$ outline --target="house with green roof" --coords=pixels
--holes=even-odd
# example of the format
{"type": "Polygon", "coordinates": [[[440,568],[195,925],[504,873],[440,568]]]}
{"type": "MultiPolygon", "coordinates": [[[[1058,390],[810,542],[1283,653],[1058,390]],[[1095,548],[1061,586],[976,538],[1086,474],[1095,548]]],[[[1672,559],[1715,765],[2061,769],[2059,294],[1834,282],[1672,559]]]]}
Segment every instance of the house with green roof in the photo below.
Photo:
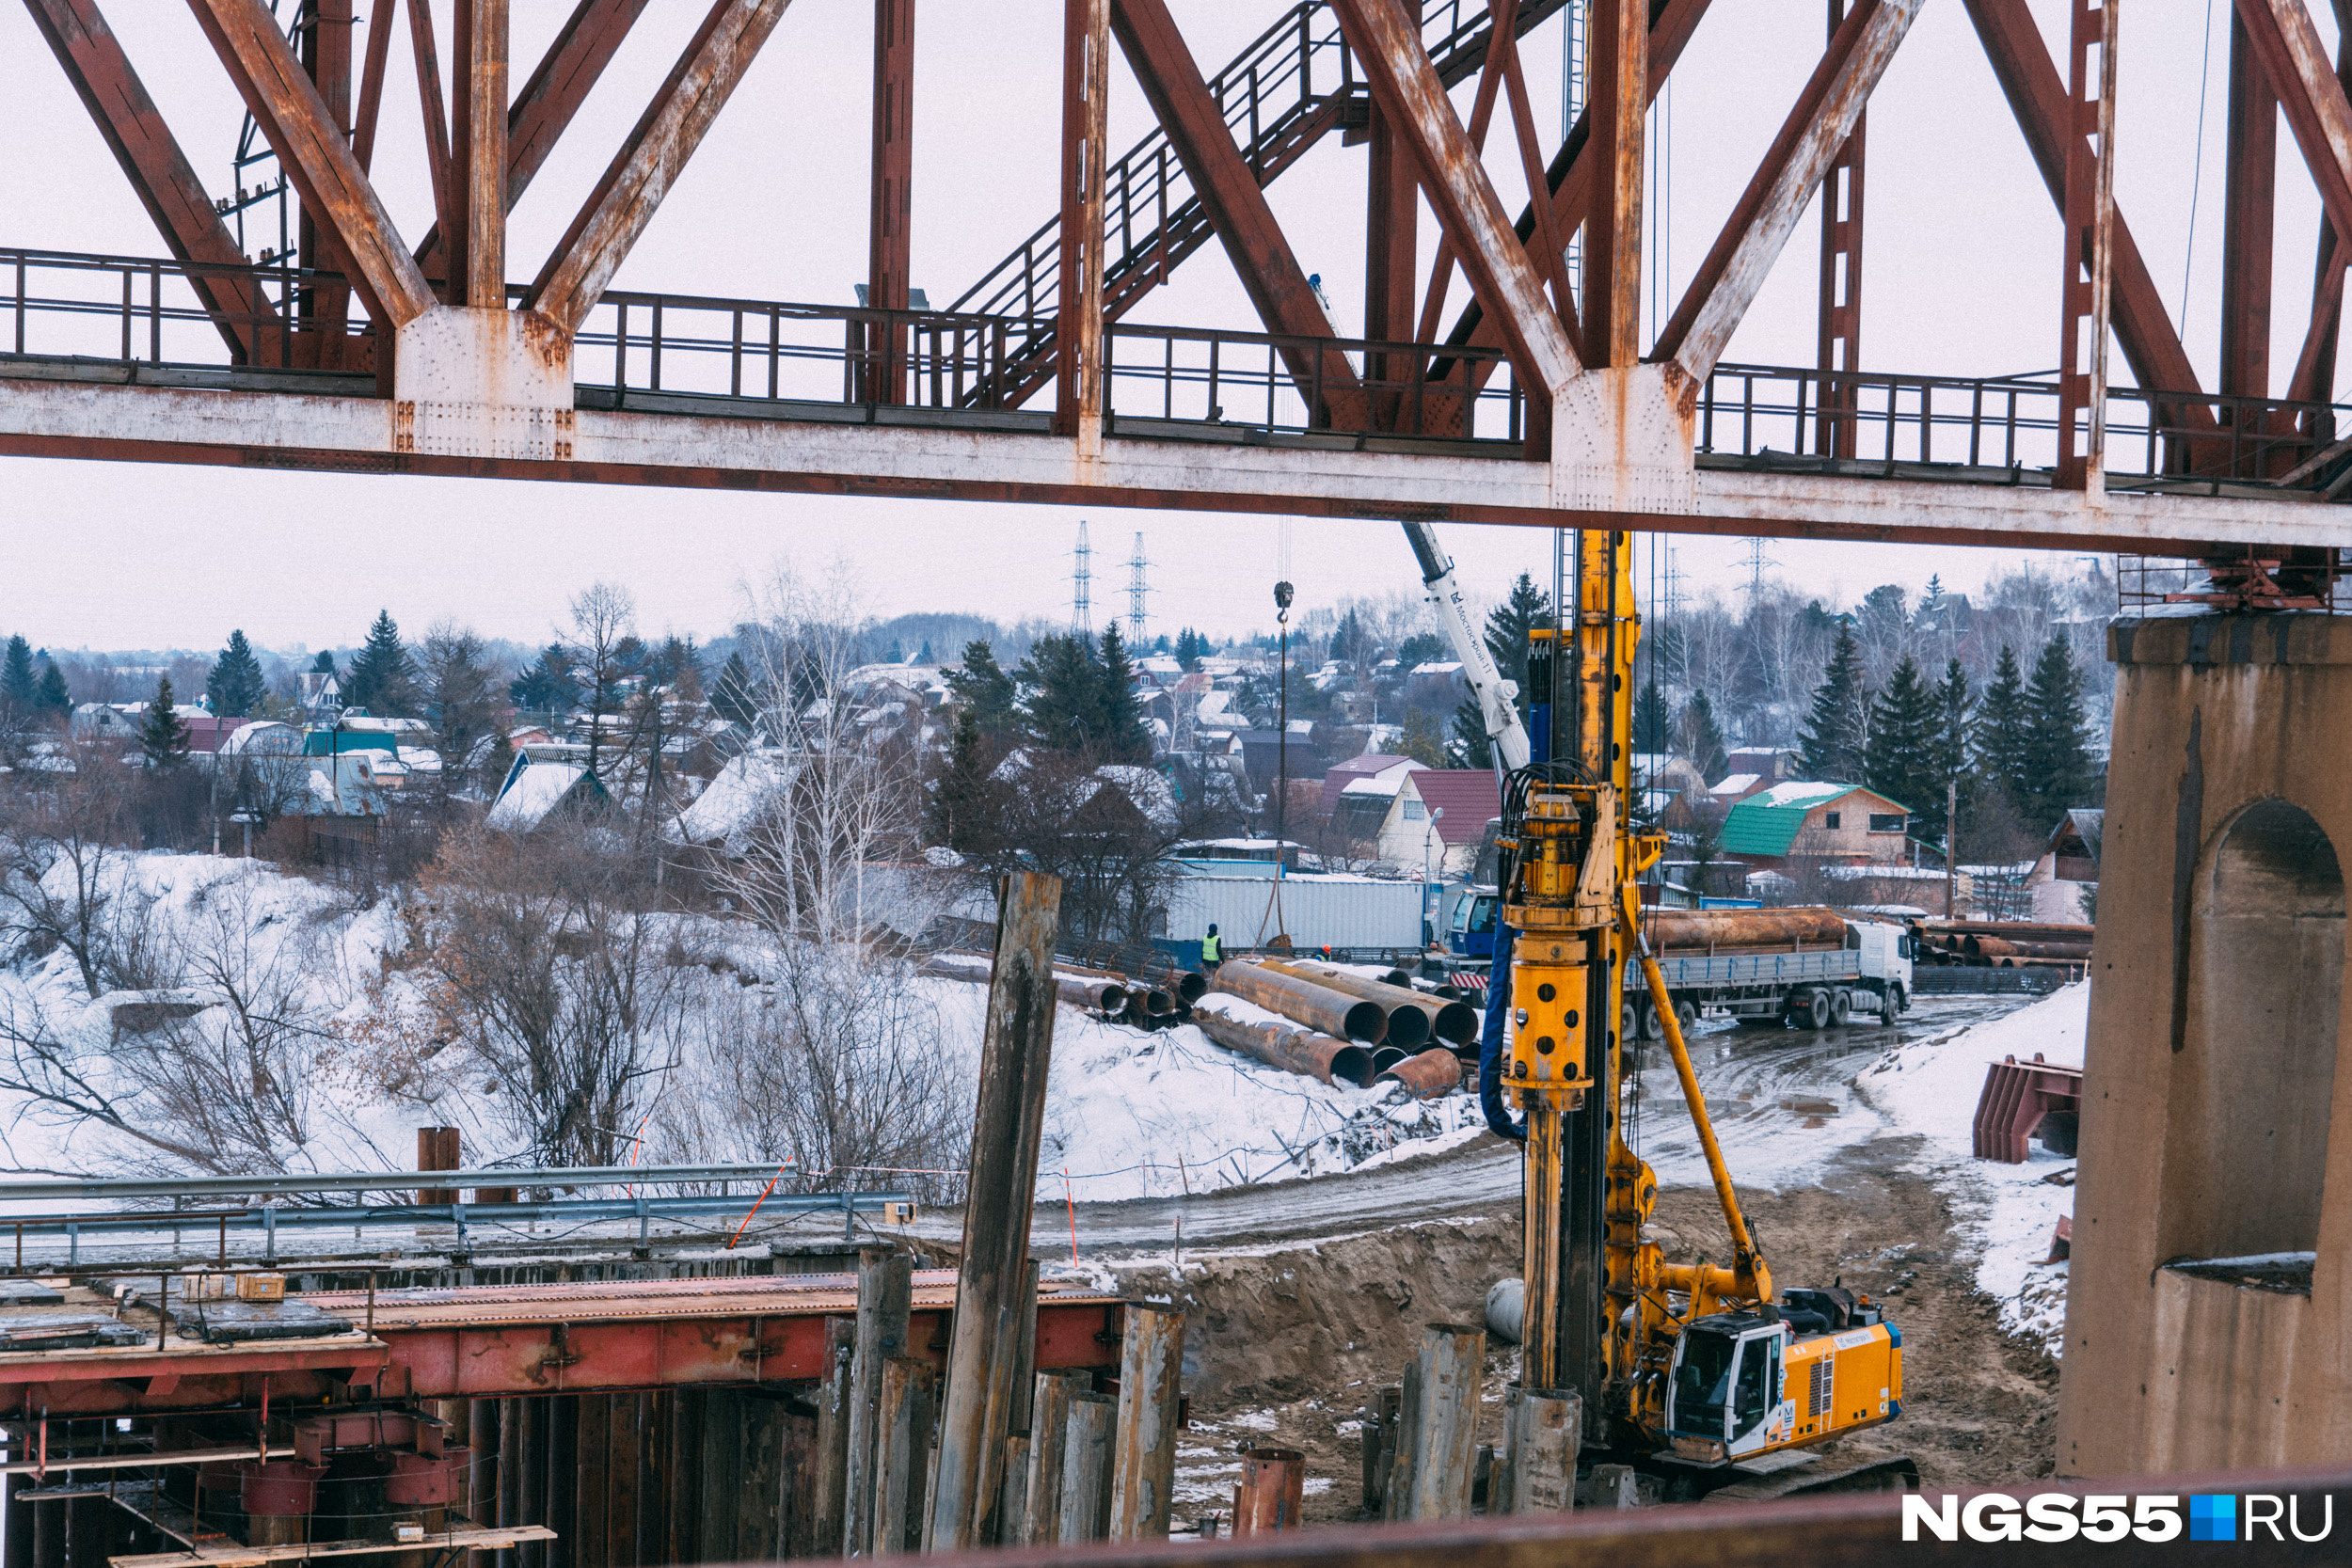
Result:
{"type": "Polygon", "coordinates": [[[1790,860],[1840,864],[1900,863],[1908,857],[1906,807],[1861,785],[1835,782],[1785,782],[1742,799],[1731,807],[1720,834],[1719,850],[1759,869],[1777,869],[1790,860]]]}

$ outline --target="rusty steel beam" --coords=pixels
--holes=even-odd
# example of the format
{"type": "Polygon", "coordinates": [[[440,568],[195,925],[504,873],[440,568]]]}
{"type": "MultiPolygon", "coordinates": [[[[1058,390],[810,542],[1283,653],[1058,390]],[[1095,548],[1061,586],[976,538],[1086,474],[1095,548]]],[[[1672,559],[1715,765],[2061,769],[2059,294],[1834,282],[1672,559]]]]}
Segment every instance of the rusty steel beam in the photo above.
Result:
{"type": "MultiPolygon", "coordinates": [[[[435,228],[446,236],[463,222],[458,211],[449,121],[445,103],[430,0],[405,0],[410,25],[412,56],[418,83],[418,96],[424,133],[426,160],[434,198],[435,228]]],[[[446,261],[437,277],[448,285],[446,261]]]]}
{"type": "MultiPolygon", "coordinates": [[[[315,0],[300,38],[300,59],[319,91],[333,125],[348,139],[352,131],[352,34],[356,20],[352,0],[315,0]]],[[[329,284],[303,291],[297,325],[318,333],[318,362],[323,366],[341,365],[351,293],[346,286],[329,284]]],[[[305,205],[299,214],[297,254],[303,269],[346,270],[346,261],[322,231],[315,216],[305,205]]]]}
{"type": "MultiPolygon", "coordinates": [[[[1126,59],[1191,181],[1246,292],[1268,333],[1303,337],[1336,337],[1255,176],[1242,155],[1164,0],[1111,0],[1111,24],[1126,59]]],[[[1343,354],[1285,348],[1282,356],[1303,399],[1326,408],[1332,426],[1360,430],[1369,425],[1368,408],[1355,372],[1343,354]]]]}
{"type": "Polygon", "coordinates": [[[1110,18],[1110,0],[1065,0],[1061,134],[1061,201],[1055,362],[1057,399],[1052,426],[1056,434],[1099,445],[1106,392],[1102,363],[1104,346],[1104,226],[1110,18]]]}
{"type": "Polygon", "coordinates": [[[788,6],[790,0],[715,0],[711,9],[534,281],[523,304],[548,315],[567,338],[574,333],[597,300],[788,6]]]}
{"type": "MultiPolygon", "coordinates": [[[[1547,172],[1556,232],[1571,236],[1584,224],[1598,186],[1597,156],[1589,153],[1592,110],[1588,103],[1547,172]]],[[[1708,8],[1708,0],[1659,0],[1652,9],[1646,56],[1645,90],[1653,103],[1708,8]]],[[[1487,348],[1502,347],[1502,335],[1474,297],[1467,306],[1445,340],[1448,344],[1487,348]]],[[[1471,359],[1452,368],[1449,378],[1474,388],[1482,387],[1492,372],[1492,360],[1471,359]]],[[[1518,218],[1514,230],[1525,240],[1535,233],[1535,216],[1532,203],[1518,218]]]]}
{"type": "MultiPolygon", "coordinates": [[[[1852,384],[1833,379],[1837,372],[1851,372],[1859,369],[1867,131],[1867,108],[1855,118],[1852,131],[1831,162],[1820,190],[1820,225],[1817,367],[1824,374],[1817,420],[1817,452],[1846,459],[1854,456],[1856,431],[1852,417],[1858,396],[1852,384]]],[[[1828,25],[1832,41],[1849,12],[1849,0],[1828,0],[1828,25]]]]}
{"type": "Polygon", "coordinates": [[[387,68],[391,32],[390,20],[399,0],[378,0],[367,20],[367,46],[360,73],[358,100],[352,129],[354,157],[363,171],[371,170],[375,141],[379,126],[384,79],[387,68]]]}
{"type": "MultiPolygon", "coordinates": [[[[511,214],[650,0],[580,0],[524,85],[514,94],[508,114],[505,200],[511,214]]],[[[445,266],[443,231],[437,220],[416,250],[417,260],[429,276],[438,277],[445,266]]]]}
{"type": "MultiPolygon", "coordinates": [[[[2026,0],[1963,0],[1969,15],[2054,203],[2064,210],[2069,114],[2068,92],[2026,0]]],[[[2122,214],[2114,215],[2113,330],[2140,388],[2195,395],[2202,388],[2122,214]]],[[[2175,409],[2178,420],[2210,429],[2214,422],[2210,406],[2191,401],[2175,409]]]]}
{"type": "Polygon", "coordinates": [[[190,0],[191,8],[301,198],[305,211],[315,215],[345,255],[352,282],[381,328],[388,332],[421,315],[434,304],[431,289],[400,241],[398,231],[317,90],[294,55],[262,0],[190,0]]]}
{"type": "Polygon", "coordinates": [[[2069,138],[2063,235],[2062,325],[2056,485],[2066,490],[2096,489],[2103,486],[2107,341],[2111,311],[2113,204],[2112,190],[2118,0],[2071,0],[2069,99],[2074,133],[2069,138]]]}
{"type": "Polygon", "coordinates": [[[505,218],[511,205],[506,192],[508,113],[507,95],[509,32],[508,0],[454,0],[452,179],[462,223],[451,235],[448,291],[453,302],[478,308],[505,309],[505,218]]]}
{"type": "Polygon", "coordinates": [[[2339,232],[2352,232],[2352,107],[2302,0],[2237,0],[2236,13],[2271,90],[2276,93],[2328,215],[2339,232]]]}
{"type": "Polygon", "coordinates": [[[1583,366],[1520,239],[1513,230],[1476,151],[1422,46],[1416,24],[1393,0],[1334,0],[1374,97],[1409,149],[1429,198],[1471,284],[1495,318],[1534,404],[1580,373],[1583,366]]]}
{"type": "Polygon", "coordinates": [[[2230,27],[2229,87],[2223,253],[2221,269],[2219,390],[2224,394],[2265,398],[2270,395],[2269,357],[2275,227],[2278,100],[2254,52],[2243,18],[2233,13],[2230,27]]]}
{"type": "Polygon", "coordinates": [[[1669,321],[1659,333],[1652,357],[1676,363],[1695,384],[1707,381],[1827,171],[1845,143],[1919,9],[1921,0],[1860,0],[1841,25],[1669,321]]]}
{"type": "Polygon", "coordinates": [[[1629,367],[1639,359],[1641,239],[1645,194],[1645,118],[1648,104],[1646,6],[1640,0],[1592,0],[1587,35],[1589,128],[1588,152],[1597,194],[1586,213],[1582,264],[1583,339],[1593,364],[1606,367],[1629,367]]]}
{"type": "MultiPolygon", "coordinates": [[[[1494,20],[1493,30],[1513,119],[1514,135],[1521,155],[1522,174],[1531,194],[1547,189],[1547,174],[1518,47],[1516,28],[1510,24],[1517,0],[1490,0],[1494,20]]],[[[1557,230],[1555,217],[1548,201],[1531,203],[1537,218],[1534,232],[1521,242],[1533,245],[1540,271],[1552,288],[1556,311],[1565,327],[1575,320],[1576,299],[1565,269],[1566,236],[1557,230]]]]}
{"type": "MultiPolygon", "coordinates": [[[[871,156],[869,192],[869,262],[866,305],[874,309],[905,310],[910,303],[914,0],[875,0],[871,156]]],[[[905,401],[905,328],[866,327],[864,402],[893,404],[905,401]]]]}
{"type": "MultiPolygon", "coordinates": [[[[1411,331],[1418,262],[1419,182],[1412,158],[1399,141],[1385,114],[1375,103],[1369,114],[1364,337],[1375,341],[1403,340],[1411,331]]],[[[1364,373],[1371,382],[1401,381],[1413,372],[1411,361],[1368,352],[1364,373]]],[[[1401,389],[1377,391],[1373,397],[1372,422],[1377,428],[1392,428],[1404,397],[1401,389]]]]}
{"type": "MultiPolygon", "coordinates": [[[[243,269],[248,264],[99,8],[98,0],[26,0],[27,9],[174,258],[185,264],[243,269]]],[[[195,272],[189,281],[235,358],[241,363],[268,362],[284,347],[276,335],[277,311],[259,286],[241,274],[213,277],[195,272]]]]}
{"type": "MultiPolygon", "coordinates": [[[[1470,148],[1482,158],[1502,79],[1502,40],[1490,24],[1487,46],[1467,126],[1470,148]]],[[[1454,240],[1440,224],[1439,241],[1430,274],[1419,327],[1414,334],[1414,341],[1426,341],[1434,334],[1451,287],[1452,277],[1456,259],[1454,240]]],[[[1508,0],[1488,0],[1490,18],[1508,0]]]]}

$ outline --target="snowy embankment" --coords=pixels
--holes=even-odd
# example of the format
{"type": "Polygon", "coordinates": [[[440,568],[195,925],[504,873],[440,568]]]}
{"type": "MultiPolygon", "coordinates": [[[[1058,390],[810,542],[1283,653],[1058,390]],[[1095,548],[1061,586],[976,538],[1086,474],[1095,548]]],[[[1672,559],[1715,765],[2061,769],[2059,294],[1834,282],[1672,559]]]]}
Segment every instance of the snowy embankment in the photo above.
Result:
{"type": "MultiPolygon", "coordinates": [[[[197,855],[109,853],[103,871],[105,909],[133,927],[161,990],[89,997],[75,961],[63,948],[0,950],[0,1036],[14,1031],[21,1077],[26,1039],[43,1039],[121,1111],[128,1130],[16,1090],[0,1090],[0,1164],[24,1173],[192,1172],[192,1162],[173,1148],[208,1084],[161,1071],[190,1044],[242,1061],[230,990],[289,1024],[269,1041],[279,1114],[243,1144],[215,1147],[212,1158],[236,1169],[386,1170],[409,1166],[417,1126],[458,1126],[469,1164],[508,1164],[528,1154],[512,1100],[460,1031],[434,1019],[409,955],[412,912],[398,893],[363,905],[340,889],[249,861],[197,855]],[[129,1033],[136,1009],[169,998],[203,1008],[166,1033],[129,1033]]],[[[1039,1197],[1095,1202],[1155,1196],[1350,1170],[1403,1148],[1430,1152],[1476,1135],[1476,1107],[1463,1095],[1417,1101],[1400,1085],[1328,1086],[1224,1051],[1189,1024],[1149,1032],[1057,1008],[1039,1197]]],[[[729,1007],[773,989],[771,938],[741,923],[663,916],[680,938],[661,1030],[689,1054],[708,1049],[729,1007]]],[[[974,1103],[986,985],[914,974],[924,1037],[914,1041],[952,1105],[974,1103]]],[[[675,1098],[694,1074],[663,1071],[652,1096],[675,1098]]],[[[652,1164],[670,1154],[658,1136],[646,1151],[652,1164]]]]}
{"type": "Polygon", "coordinates": [[[1977,1250],[1977,1288],[2001,1304],[2003,1327],[2040,1344],[2055,1359],[2062,1350],[2068,1264],[2044,1264],[2058,1218],[2072,1213],[2074,1162],[2030,1144],[2028,1161],[2017,1165],[1974,1158],[1970,1127],[1988,1066],[2009,1057],[2081,1067],[2090,986],[2079,981],[2031,1006],[1962,1031],[1906,1043],[1861,1074],[1855,1087],[1888,1117],[1891,1131],[1921,1139],[1918,1167],[1954,1198],[1956,1227],[1966,1244],[1977,1250]]]}

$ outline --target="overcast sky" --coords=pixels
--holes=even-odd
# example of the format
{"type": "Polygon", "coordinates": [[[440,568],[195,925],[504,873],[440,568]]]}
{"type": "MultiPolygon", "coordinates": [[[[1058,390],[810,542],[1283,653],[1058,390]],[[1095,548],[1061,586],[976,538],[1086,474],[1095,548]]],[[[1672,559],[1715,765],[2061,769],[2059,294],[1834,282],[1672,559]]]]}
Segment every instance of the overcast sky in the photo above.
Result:
{"type": "MultiPolygon", "coordinates": [[[[1266,626],[1284,525],[1264,517],[332,475],[0,458],[0,627],[54,647],[215,646],[234,625],[268,646],[348,644],[381,605],[414,630],[446,615],[496,636],[543,640],[572,593],[597,578],[629,586],[648,631],[720,632],[736,617],[742,584],[783,558],[810,572],[846,562],[866,614],[934,610],[1067,619],[1073,543],[1081,515],[1091,521],[1096,617],[1122,612],[1135,533],[1145,536],[1152,629],[1238,633],[1266,626]]],[[[1869,110],[1862,368],[1982,375],[2048,370],[2058,341],[2059,224],[1958,0],[1929,0],[1869,110]]],[[[865,274],[871,7],[863,0],[799,0],[616,278],[616,286],[840,304],[865,274]]],[[[1060,5],[1052,0],[919,0],[914,281],[945,305],[1052,214],[1057,194],[1060,5]]],[[[2217,352],[2228,0],[2151,0],[2122,12],[2117,197],[2209,388],[2217,352]]],[[[1652,123],[1661,221],[1653,289],[1668,313],[1820,52],[1820,0],[1715,0],[1652,123]]],[[[164,248],[23,8],[0,6],[0,98],[14,134],[0,177],[8,244],[159,256],[164,248]]],[[[533,275],[701,16],[701,0],[657,0],[513,217],[509,272],[533,275]]],[[[103,9],[215,194],[227,193],[241,107],[185,7],[175,0],[108,0],[103,9]]],[[[1363,150],[1331,136],[1274,185],[1270,197],[1303,265],[1322,274],[1343,323],[1361,322],[1363,150]]],[[[1777,541],[1773,574],[1826,599],[1851,600],[1879,582],[1971,587],[2032,559],[2026,552],[1777,541]]],[[[1288,525],[1290,573],[1307,605],[1415,586],[1412,559],[1392,523],[1298,521],[1288,525]]],[[[1809,365],[1814,357],[1817,220],[1807,216],[1731,347],[1729,359],[1809,365]]],[[[2318,204],[2282,123],[2273,364],[2284,381],[2307,317],[2318,204]]],[[[412,242],[430,219],[405,25],[393,42],[376,180],[412,242]]],[[[1259,324],[1214,245],[1128,319],[1255,329],[1259,324]]],[[[1548,579],[1551,539],[1543,530],[1454,526],[1442,532],[1477,593],[1491,599],[1522,568],[1548,579]]],[[[1170,0],[1206,75],[1285,10],[1265,0],[1170,0]]],[[[1671,543],[1693,592],[1746,581],[1747,546],[1690,536],[1671,543]]],[[[1559,135],[1561,27],[1535,34],[1526,55],[1549,150],[1559,135]]],[[[513,0],[515,78],[537,59],[572,0],[513,0]]],[[[1149,113],[1123,67],[1112,97],[1115,149],[1142,135],[1149,113]]],[[[1488,144],[1497,189],[1515,211],[1526,195],[1504,123],[1488,144]]],[[[2064,6],[2036,0],[2054,57],[2064,58],[2064,6]]],[[[1433,257],[1436,225],[1423,212],[1422,261],[1433,257]]]]}

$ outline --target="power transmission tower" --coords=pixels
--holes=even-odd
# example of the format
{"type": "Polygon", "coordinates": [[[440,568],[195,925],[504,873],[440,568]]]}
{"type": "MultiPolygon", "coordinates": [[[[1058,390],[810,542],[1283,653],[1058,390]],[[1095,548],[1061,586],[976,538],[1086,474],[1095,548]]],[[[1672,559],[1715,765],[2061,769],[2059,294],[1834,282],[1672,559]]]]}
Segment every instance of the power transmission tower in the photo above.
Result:
{"type": "Polygon", "coordinates": [[[1076,543],[1073,552],[1073,594],[1071,630],[1073,635],[1091,636],[1090,586],[1090,549],[1086,520],[1080,520],[1076,543]]]}
{"type": "Polygon", "coordinates": [[[1145,605],[1147,593],[1146,571],[1148,564],[1144,552],[1144,534],[1138,531],[1134,534],[1134,549],[1130,563],[1128,623],[1128,645],[1131,651],[1140,651],[1144,644],[1146,618],[1145,605]]]}
{"type": "Polygon", "coordinates": [[[1765,554],[1766,541],[1759,537],[1747,540],[1747,563],[1750,578],[1749,590],[1752,604],[1760,592],[1763,575],[1768,567],[1777,566],[1780,562],[1765,554]]]}

